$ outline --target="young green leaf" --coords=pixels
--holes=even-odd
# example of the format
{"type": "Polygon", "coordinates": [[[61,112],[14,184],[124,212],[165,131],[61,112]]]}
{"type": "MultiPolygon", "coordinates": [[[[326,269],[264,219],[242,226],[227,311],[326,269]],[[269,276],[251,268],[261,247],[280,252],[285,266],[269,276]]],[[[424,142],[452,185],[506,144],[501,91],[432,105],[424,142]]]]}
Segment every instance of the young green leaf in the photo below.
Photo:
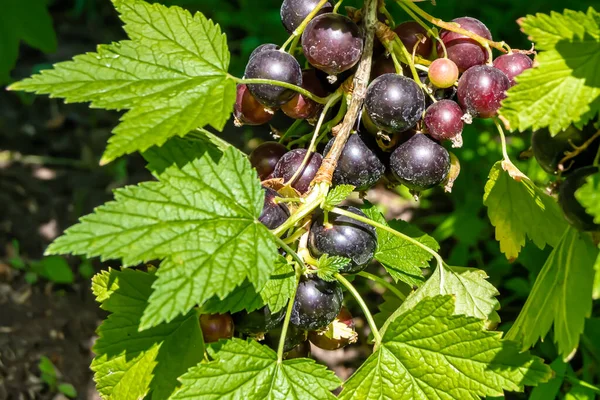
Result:
{"type": "MultiPolygon", "coordinates": [[[[412,286],[417,286],[422,284],[424,280],[421,269],[429,266],[429,261],[433,258],[432,254],[411,242],[377,227],[378,244],[376,253],[374,258],[382,264],[390,274],[395,281],[401,280],[412,286]]],[[[377,207],[365,201],[365,206],[361,209],[369,218],[377,222],[390,227],[410,237],[435,251],[439,250],[439,244],[430,236],[404,221],[398,220],[389,221],[389,225],[377,207]]]]}
{"type": "Polygon", "coordinates": [[[440,295],[453,295],[455,299],[455,314],[469,316],[499,324],[500,318],[496,311],[501,307],[496,298],[499,294],[498,290],[486,280],[488,276],[483,270],[443,265],[437,268],[424,284],[407,298],[399,309],[407,311],[414,307],[426,297],[434,297],[440,295]]]}
{"type": "Polygon", "coordinates": [[[199,364],[179,379],[183,384],[180,390],[173,395],[172,400],[185,399],[207,400],[212,399],[226,400],[231,399],[258,400],[273,399],[308,400],[336,399],[331,391],[339,386],[340,382],[336,376],[325,367],[305,358],[290,359],[278,364],[276,353],[268,347],[250,339],[246,341],[235,338],[224,343],[220,349],[208,348],[213,361],[199,364]]]}
{"type": "Polygon", "coordinates": [[[584,206],[587,212],[594,217],[594,222],[600,224],[600,174],[595,174],[587,178],[587,182],[580,188],[579,188],[575,194],[576,199],[584,206]]]}
{"type": "Polygon", "coordinates": [[[156,259],[164,259],[157,274],[158,278],[141,322],[141,328],[145,329],[165,321],[169,321],[215,295],[223,298],[247,278],[255,287],[262,288],[273,270],[278,251],[272,233],[257,220],[263,208],[263,192],[256,174],[245,157],[236,149],[228,148],[217,165],[207,153],[180,169],[176,166],[168,168],[159,176],[159,180],[117,190],[114,201],[97,208],[95,213],[82,218],[80,223],[70,228],[48,248],[47,254],[70,253],[107,258],[122,258],[125,267],[156,259]]]}
{"type": "Polygon", "coordinates": [[[489,179],[485,186],[484,203],[488,208],[488,215],[492,224],[496,229],[496,238],[500,243],[500,249],[510,261],[516,259],[527,238],[533,241],[535,245],[541,249],[547,244],[553,247],[557,245],[566,226],[566,223],[555,200],[538,188],[532,181],[525,177],[518,180],[513,179],[502,167],[501,162],[497,162],[492,168],[489,175],[489,179]]]}
{"type": "Polygon", "coordinates": [[[354,186],[345,184],[341,184],[343,185],[338,185],[333,188],[328,194],[322,207],[326,210],[330,210],[337,206],[349,196],[354,190],[354,186]]]}
{"type": "Polygon", "coordinates": [[[341,269],[348,265],[351,260],[347,258],[339,256],[328,256],[327,254],[323,254],[318,261],[318,268],[315,272],[320,279],[331,282],[336,280],[334,274],[338,273],[341,269]]]}
{"type": "Polygon", "coordinates": [[[573,123],[582,125],[594,117],[600,109],[600,75],[596,73],[600,68],[600,14],[590,7],[587,13],[565,10],[563,15],[558,13],[530,15],[520,21],[522,29],[536,45],[536,50],[542,50],[536,57],[537,67],[526,71],[515,79],[519,83],[509,90],[500,110],[499,114],[508,121],[512,129],[523,131],[529,128],[537,129],[549,126],[551,134],[556,134],[573,123]]]}
{"type": "Polygon", "coordinates": [[[120,271],[110,269],[95,276],[92,282],[92,289],[103,309],[111,313],[98,329],[98,338],[93,349],[96,355],[90,368],[94,371],[98,390],[104,398],[127,400],[135,400],[143,398],[151,392],[154,400],[167,399],[179,385],[177,378],[189,368],[202,360],[204,353],[204,345],[198,321],[198,314],[192,311],[171,321],[140,332],[140,322],[156,279],[153,274],[128,269],[120,271]]]}
{"type": "Polygon", "coordinates": [[[425,298],[410,310],[402,314],[394,314],[384,331],[382,343],[360,368],[345,383],[340,400],[386,398],[398,400],[457,399],[474,399],[478,396],[503,396],[503,390],[522,391],[524,385],[534,385],[548,380],[552,374],[550,369],[541,359],[531,356],[528,352],[520,353],[516,343],[500,339],[502,333],[483,331],[483,321],[472,317],[455,316],[453,296],[438,296],[431,298],[425,298]]]}
{"type": "Polygon", "coordinates": [[[2,11],[0,14],[0,47],[2,55],[0,58],[0,83],[5,83],[9,81],[9,73],[14,66],[18,57],[20,40],[22,40],[32,47],[36,48],[46,53],[51,53],[55,51],[57,43],[56,35],[53,29],[51,16],[47,9],[48,6],[46,0],[30,0],[26,2],[19,0],[4,0],[2,3],[2,11]]]}
{"type": "Polygon", "coordinates": [[[550,328],[554,323],[554,338],[560,355],[566,360],[570,358],[578,347],[579,337],[583,331],[585,319],[590,316],[592,308],[592,295],[594,276],[594,266],[598,253],[596,248],[587,234],[579,232],[570,226],[545,263],[536,280],[533,288],[525,304],[515,322],[507,334],[506,338],[520,342],[523,350],[528,349],[547,334],[550,328]]]}
{"type": "Polygon", "coordinates": [[[92,107],[111,109],[129,109],[115,129],[101,161],[105,164],[122,155],[147,149],[154,145],[161,145],[172,136],[184,136],[194,128],[210,125],[219,131],[223,128],[231,112],[235,98],[235,83],[227,74],[230,58],[225,36],[217,25],[200,13],[193,15],[178,7],[168,7],[158,4],[149,4],[141,0],[118,1],[114,2],[130,39],[113,44],[99,46],[96,52],[77,56],[71,61],[56,64],[54,68],[12,85],[11,89],[47,94],[64,98],[66,102],[91,102],[92,107]]]}

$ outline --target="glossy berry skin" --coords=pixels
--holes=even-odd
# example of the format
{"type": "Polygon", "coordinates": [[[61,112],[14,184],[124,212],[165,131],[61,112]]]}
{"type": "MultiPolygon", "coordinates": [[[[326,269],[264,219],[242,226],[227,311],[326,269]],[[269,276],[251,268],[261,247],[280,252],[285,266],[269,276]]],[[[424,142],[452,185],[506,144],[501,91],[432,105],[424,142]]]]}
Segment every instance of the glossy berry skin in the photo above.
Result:
{"type": "Polygon", "coordinates": [[[265,193],[264,204],[263,209],[259,217],[259,221],[265,225],[268,229],[274,229],[278,227],[288,219],[290,214],[287,206],[283,203],[275,203],[274,198],[281,197],[275,190],[262,186],[265,193]]]}
{"type": "Polygon", "coordinates": [[[506,96],[506,91],[510,86],[510,82],[507,76],[501,71],[494,67],[485,65],[473,67],[466,71],[461,77],[458,83],[458,87],[457,96],[459,103],[464,111],[474,117],[489,118],[494,117],[501,106],[501,102],[506,96]]]}
{"type": "Polygon", "coordinates": [[[236,330],[245,334],[258,334],[267,332],[277,327],[283,319],[285,315],[285,310],[281,310],[276,313],[271,313],[267,305],[262,308],[248,313],[245,311],[241,311],[232,315],[236,330]]]}
{"type": "Polygon", "coordinates": [[[440,141],[453,139],[462,133],[464,124],[462,118],[463,112],[459,105],[455,102],[450,100],[441,100],[429,106],[425,113],[424,122],[430,136],[436,140],[440,141]]]}
{"type": "MultiPolygon", "coordinates": [[[[445,30],[441,30],[440,36],[446,48],[448,58],[456,64],[461,73],[476,65],[482,65],[486,63],[488,56],[487,51],[478,43],[474,40],[461,34],[445,30]]],[[[490,40],[492,40],[492,36],[488,28],[480,21],[474,18],[468,17],[461,17],[451,21],[458,23],[464,29],[490,40]]],[[[444,56],[442,45],[438,44],[437,49],[439,58],[444,56]]]]}
{"type": "Polygon", "coordinates": [[[332,322],[338,314],[341,308],[343,299],[343,293],[340,284],[336,281],[328,282],[315,277],[304,277],[299,283],[290,318],[290,322],[298,328],[304,330],[316,330],[324,328],[332,322]]]}
{"type": "Polygon", "coordinates": [[[278,45],[270,43],[266,43],[260,45],[253,50],[249,57],[250,60],[252,58],[256,55],[262,52],[269,50],[279,50],[280,47],[278,45]]]}
{"type": "Polygon", "coordinates": [[[415,81],[406,77],[395,74],[384,74],[373,81],[368,88],[365,101],[365,108],[369,116],[376,127],[384,131],[392,133],[403,132],[415,126],[419,119],[420,119],[425,108],[425,96],[415,81]]]}
{"type": "MultiPolygon", "coordinates": [[[[245,73],[245,77],[249,79],[266,79],[284,82],[298,86],[302,86],[302,72],[299,64],[296,59],[289,54],[275,50],[266,50],[260,52],[250,59],[246,67],[245,73]]],[[[268,107],[277,107],[284,104],[293,98],[297,93],[293,90],[284,88],[280,86],[265,84],[247,84],[248,88],[252,95],[262,104],[268,107]]]]}
{"type": "Polygon", "coordinates": [[[510,81],[511,86],[514,86],[516,83],[514,78],[519,75],[527,69],[532,68],[533,62],[527,55],[519,53],[515,53],[511,54],[505,54],[500,56],[494,60],[493,65],[500,70],[506,74],[510,81]]]}
{"type": "MultiPolygon", "coordinates": [[[[318,113],[321,107],[319,104],[301,94],[296,94],[289,102],[281,106],[281,110],[289,117],[295,119],[307,119],[314,118],[318,113]]],[[[323,97],[328,95],[316,74],[316,70],[310,69],[303,71],[303,79],[302,87],[305,89],[318,96],[323,97]]]]}
{"type": "Polygon", "coordinates": [[[447,88],[452,87],[457,80],[459,75],[458,68],[454,62],[448,59],[441,58],[433,61],[429,67],[428,76],[431,83],[438,88],[447,88]]]}
{"type": "Polygon", "coordinates": [[[417,45],[415,54],[427,58],[430,56],[433,46],[432,40],[427,34],[425,29],[415,21],[409,21],[399,24],[394,30],[410,54],[412,54],[416,44],[417,45]]]}
{"type": "Polygon", "coordinates": [[[234,325],[232,317],[228,314],[206,314],[200,316],[200,325],[205,343],[210,343],[215,342],[221,339],[229,339],[233,337],[234,329],[234,325]]]}
{"type": "MultiPolygon", "coordinates": [[[[582,131],[572,126],[552,137],[548,129],[544,128],[533,132],[531,143],[534,156],[542,169],[550,174],[557,174],[560,161],[566,156],[566,152],[574,151],[574,146],[580,146],[590,138],[597,131],[591,125],[585,127],[582,131]]],[[[600,145],[600,139],[593,142],[581,153],[575,157],[567,161],[564,166],[563,175],[567,175],[572,172],[582,167],[591,165],[600,145]]]]}
{"type": "Polygon", "coordinates": [[[567,177],[560,187],[559,192],[558,200],[566,220],[577,229],[581,231],[596,231],[600,230],[600,225],[594,223],[593,216],[589,215],[583,206],[579,203],[575,197],[575,193],[582,185],[586,183],[586,178],[600,172],[600,168],[596,166],[588,166],[577,170],[567,177]]]}
{"type": "MultiPolygon", "coordinates": [[[[346,216],[336,214],[333,212],[329,212],[328,217],[328,224],[324,225],[324,213],[319,213],[313,221],[309,234],[308,241],[308,247],[313,256],[317,258],[324,254],[349,258],[351,260],[349,264],[343,268],[340,272],[345,273],[357,273],[364,269],[372,259],[376,250],[377,244],[377,236],[375,228],[365,223],[346,216]]],[[[366,217],[364,213],[355,207],[340,207],[349,211],[362,217],[366,217]]]]}
{"type": "Polygon", "coordinates": [[[306,340],[291,350],[287,352],[284,356],[284,359],[289,360],[287,359],[302,358],[309,358],[310,356],[311,348],[310,341],[306,340]]]}
{"type": "Polygon", "coordinates": [[[234,107],[234,116],[236,120],[236,125],[240,126],[243,125],[261,125],[270,121],[273,117],[273,113],[266,110],[264,106],[258,102],[250,92],[245,84],[240,84],[237,86],[236,99],[234,107]]]}
{"type": "MultiPolygon", "coordinates": [[[[283,25],[288,33],[292,34],[294,31],[316,7],[320,1],[318,0],[284,0],[281,7],[280,14],[283,25]]],[[[333,7],[328,1],[322,7],[316,15],[320,15],[326,13],[330,13],[333,11],[333,7]]]]}
{"type": "Polygon", "coordinates": [[[390,168],[397,180],[412,190],[418,192],[434,187],[442,183],[446,178],[450,169],[450,156],[446,149],[423,134],[417,134],[398,147],[392,154],[390,160],[390,168]]]}
{"type": "Polygon", "coordinates": [[[261,144],[252,151],[249,156],[249,160],[252,166],[256,169],[261,181],[263,180],[270,179],[277,163],[287,151],[287,148],[283,145],[277,142],[270,141],[261,144]]]}
{"type": "MultiPolygon", "coordinates": [[[[354,186],[356,191],[365,191],[374,185],[383,175],[385,171],[385,167],[378,157],[358,134],[352,134],[348,139],[342,152],[333,175],[332,181],[334,185],[346,184],[354,186]]],[[[326,155],[336,139],[332,138],[325,148],[324,153],[326,155]]],[[[372,147],[376,146],[376,143],[371,143],[372,147]]]]}
{"type": "MultiPolygon", "coordinates": [[[[325,350],[335,350],[344,347],[350,343],[349,339],[341,337],[337,339],[330,337],[320,332],[312,331],[308,333],[309,340],[316,346],[325,350]]],[[[349,329],[354,330],[355,328],[355,324],[351,314],[346,307],[342,307],[342,308],[336,319],[340,322],[346,325],[349,329]]]]}
{"type": "MultiPolygon", "coordinates": [[[[278,162],[273,173],[273,177],[278,178],[282,178],[286,184],[293,176],[300,167],[304,158],[307,153],[307,149],[295,149],[286,153],[278,162]]],[[[322,162],[322,156],[318,153],[313,153],[310,158],[304,169],[295,181],[291,183],[292,187],[302,194],[306,193],[322,162]]]]}
{"type": "Polygon", "coordinates": [[[370,79],[371,81],[377,78],[382,75],[390,73],[396,73],[395,66],[392,58],[382,54],[375,61],[372,66],[371,70],[370,79]]]}
{"type": "Polygon", "coordinates": [[[361,56],[363,45],[363,39],[359,27],[351,20],[347,17],[339,14],[327,13],[314,18],[307,26],[302,36],[302,45],[303,51],[309,63],[313,66],[331,75],[336,75],[353,67],[359,60],[361,56]]]}

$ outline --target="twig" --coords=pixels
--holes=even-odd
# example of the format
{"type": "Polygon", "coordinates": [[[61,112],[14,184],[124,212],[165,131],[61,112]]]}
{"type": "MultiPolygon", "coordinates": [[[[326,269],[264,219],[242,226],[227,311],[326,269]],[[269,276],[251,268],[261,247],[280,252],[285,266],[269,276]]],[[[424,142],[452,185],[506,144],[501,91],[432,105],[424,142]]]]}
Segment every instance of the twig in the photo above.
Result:
{"type": "Polygon", "coordinates": [[[570,143],[575,150],[569,152],[565,152],[565,157],[562,158],[559,163],[559,167],[561,170],[565,170],[564,166],[566,162],[574,158],[580,154],[588,148],[596,139],[600,137],[600,129],[595,134],[583,143],[582,145],[578,146],[574,145],[570,140],[570,143]]]}

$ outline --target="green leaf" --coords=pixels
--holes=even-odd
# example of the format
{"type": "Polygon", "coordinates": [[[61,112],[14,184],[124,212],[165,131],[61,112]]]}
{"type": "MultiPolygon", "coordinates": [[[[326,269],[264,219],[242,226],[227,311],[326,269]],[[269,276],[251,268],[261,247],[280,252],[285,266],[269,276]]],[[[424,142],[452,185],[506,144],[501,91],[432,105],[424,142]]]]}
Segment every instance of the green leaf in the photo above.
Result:
{"type": "MultiPolygon", "coordinates": [[[[417,286],[422,284],[424,280],[421,269],[429,267],[429,261],[433,258],[432,254],[411,242],[382,229],[377,228],[378,244],[376,253],[374,258],[382,264],[395,281],[401,280],[412,286],[417,286]]],[[[365,201],[365,204],[362,210],[369,218],[381,224],[389,226],[395,230],[404,234],[435,251],[439,250],[439,244],[430,236],[422,232],[418,228],[400,220],[394,220],[387,222],[377,207],[365,201]]]]}
{"type": "Polygon", "coordinates": [[[343,184],[342,185],[338,185],[333,188],[328,194],[323,205],[323,209],[328,210],[332,209],[338,205],[343,201],[354,191],[355,187],[351,185],[343,184]]]}
{"type": "Polygon", "coordinates": [[[554,340],[557,344],[559,354],[567,361],[578,347],[580,334],[583,333],[585,318],[590,316],[592,308],[592,295],[594,276],[594,265],[598,252],[588,235],[569,227],[565,232],[560,242],[550,255],[536,280],[533,288],[525,304],[515,322],[507,334],[506,338],[520,342],[523,350],[527,349],[535,344],[539,338],[543,338],[548,332],[551,326],[554,325],[554,340]]]}
{"type": "Polygon", "coordinates": [[[222,155],[221,151],[208,141],[192,141],[176,137],[169,140],[162,146],[154,146],[143,153],[143,156],[148,163],[147,167],[155,176],[159,176],[168,168],[175,165],[181,169],[187,164],[200,158],[206,153],[210,156],[213,161],[218,163],[222,155]]]}
{"type": "Polygon", "coordinates": [[[57,372],[56,368],[52,362],[49,358],[45,356],[41,356],[38,365],[38,369],[40,370],[41,376],[40,375],[41,380],[53,389],[56,387],[57,381],[57,372]]]}
{"type": "Polygon", "coordinates": [[[27,1],[19,0],[4,0],[2,3],[2,13],[0,13],[0,63],[0,84],[9,81],[9,73],[15,65],[18,55],[20,42],[23,41],[29,45],[46,53],[51,53],[56,50],[57,42],[50,14],[47,9],[47,2],[44,0],[31,0],[27,1]]]}
{"type": "Polygon", "coordinates": [[[74,283],[74,275],[71,268],[65,260],[65,259],[59,256],[50,256],[48,257],[44,257],[41,261],[31,262],[31,267],[33,271],[48,280],[55,283],[66,284],[74,283]]]}
{"type": "Polygon", "coordinates": [[[164,259],[157,273],[158,278],[141,322],[141,328],[145,329],[165,321],[169,321],[215,295],[223,298],[247,278],[255,287],[262,288],[273,270],[278,249],[273,236],[258,220],[263,207],[264,194],[256,174],[245,157],[236,149],[228,148],[217,165],[208,153],[179,169],[175,166],[166,169],[159,177],[159,182],[149,182],[115,191],[115,200],[96,209],[95,213],[82,218],[80,223],[70,228],[47,249],[48,254],[66,253],[122,259],[125,267],[157,259],[164,259]]]}
{"type": "Polygon", "coordinates": [[[578,201],[583,205],[586,210],[586,212],[594,217],[594,222],[600,225],[600,175],[598,173],[588,177],[585,184],[576,191],[575,196],[578,201]]]}
{"type": "Polygon", "coordinates": [[[207,300],[202,306],[200,310],[201,314],[214,314],[235,313],[244,310],[251,312],[264,306],[264,302],[260,294],[256,292],[256,288],[251,283],[246,280],[241,285],[237,287],[224,298],[222,299],[216,296],[214,296],[207,300]]]}
{"type": "Polygon", "coordinates": [[[554,372],[553,378],[546,382],[534,388],[528,400],[539,400],[556,399],[562,385],[567,367],[568,364],[564,362],[560,357],[551,363],[550,366],[554,372]]]}
{"type": "Polygon", "coordinates": [[[397,311],[400,306],[405,302],[393,293],[387,290],[381,295],[383,300],[378,306],[379,312],[373,315],[373,317],[377,327],[381,328],[393,313],[397,311]]]}
{"type": "Polygon", "coordinates": [[[594,265],[595,275],[593,287],[593,292],[592,296],[594,300],[600,299],[600,254],[599,254],[594,265]]]}
{"type": "Polygon", "coordinates": [[[129,270],[117,271],[112,269],[100,273],[93,278],[92,289],[103,309],[111,313],[98,329],[99,337],[94,346],[93,350],[96,355],[90,368],[94,371],[98,390],[103,397],[122,400],[135,400],[140,399],[151,393],[154,400],[167,399],[180,383],[176,379],[189,368],[203,359],[204,345],[196,312],[190,312],[186,315],[178,317],[169,323],[165,323],[144,331],[140,332],[140,322],[156,279],[154,275],[139,271],[129,270]]]}
{"type": "Polygon", "coordinates": [[[531,356],[528,352],[520,353],[516,343],[500,339],[502,333],[483,331],[483,321],[470,317],[454,315],[454,299],[450,296],[438,296],[423,300],[406,313],[393,315],[387,329],[384,327],[382,343],[360,368],[346,381],[339,399],[393,399],[397,400],[458,399],[476,399],[480,396],[503,396],[503,390],[522,391],[524,385],[535,385],[551,378],[551,370],[541,359],[531,356]]]}
{"type": "Polygon", "coordinates": [[[600,109],[600,76],[597,72],[600,68],[600,19],[597,12],[590,8],[587,13],[565,10],[564,14],[555,13],[530,15],[521,20],[521,28],[536,45],[537,50],[543,50],[536,56],[537,67],[524,71],[517,79],[518,83],[507,92],[507,97],[503,102],[499,114],[509,122],[512,129],[523,131],[529,128],[537,129],[549,126],[551,134],[556,134],[575,122],[581,126],[594,117],[600,109]]]}
{"type": "Polygon", "coordinates": [[[77,392],[75,388],[72,384],[66,383],[62,383],[58,385],[58,391],[68,397],[72,398],[76,398],[77,396],[77,392]]]}
{"type": "Polygon", "coordinates": [[[275,351],[252,340],[245,341],[235,338],[224,343],[218,351],[210,347],[209,352],[214,360],[208,363],[201,363],[181,377],[182,388],[173,395],[172,400],[192,398],[196,400],[211,399],[225,400],[229,399],[260,400],[289,399],[308,400],[336,399],[331,391],[339,386],[340,382],[334,374],[312,360],[304,358],[291,359],[278,363],[275,351]]]}
{"type": "Polygon", "coordinates": [[[91,102],[91,107],[111,109],[129,109],[115,129],[101,162],[107,163],[124,154],[146,150],[154,145],[161,145],[174,136],[184,136],[194,128],[210,125],[219,131],[223,128],[230,115],[235,97],[235,83],[227,74],[230,58],[225,36],[217,25],[200,13],[193,15],[178,7],[167,7],[157,4],[152,5],[140,0],[116,1],[116,5],[130,40],[98,46],[97,52],[77,56],[71,61],[56,64],[54,68],[12,85],[10,89],[41,93],[64,98],[66,102],[91,102]]]}
{"type": "Polygon", "coordinates": [[[268,305],[271,312],[276,312],[282,309],[288,302],[296,286],[296,278],[294,270],[286,259],[280,256],[276,259],[275,268],[271,276],[263,288],[260,292],[260,296],[262,299],[264,304],[268,305]]]}
{"type": "Polygon", "coordinates": [[[497,162],[492,168],[489,175],[489,179],[485,186],[484,203],[488,208],[488,215],[492,224],[496,229],[496,238],[500,243],[500,249],[510,261],[516,259],[527,238],[533,241],[538,248],[543,249],[546,244],[555,247],[559,241],[566,227],[566,223],[555,200],[540,189],[530,180],[526,177],[522,177],[518,180],[512,178],[502,167],[502,162],[497,162]]]}
{"type": "Polygon", "coordinates": [[[455,300],[455,314],[468,316],[496,323],[500,322],[500,318],[496,311],[501,307],[496,298],[499,294],[498,290],[486,280],[488,277],[485,271],[478,269],[443,265],[441,268],[436,268],[425,284],[424,284],[407,298],[399,309],[406,311],[416,306],[419,302],[428,297],[434,297],[440,295],[453,295],[455,300]]]}
{"type": "Polygon", "coordinates": [[[333,275],[337,273],[343,268],[349,264],[351,260],[349,258],[338,256],[330,256],[324,253],[318,260],[318,268],[315,272],[320,279],[330,282],[337,280],[333,275]]]}

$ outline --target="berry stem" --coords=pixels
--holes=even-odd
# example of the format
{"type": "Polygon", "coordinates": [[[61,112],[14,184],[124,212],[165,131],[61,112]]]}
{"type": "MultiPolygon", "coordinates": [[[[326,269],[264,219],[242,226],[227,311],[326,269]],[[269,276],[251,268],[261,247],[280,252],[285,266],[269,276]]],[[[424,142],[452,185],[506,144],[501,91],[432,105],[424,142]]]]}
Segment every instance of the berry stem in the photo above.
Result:
{"type": "MultiPolygon", "coordinates": [[[[559,167],[562,167],[564,171],[565,162],[574,158],[580,154],[588,148],[594,141],[600,137],[600,129],[596,133],[587,140],[580,146],[576,146],[571,142],[572,147],[574,148],[573,151],[566,152],[564,157],[559,161],[559,167]]],[[[596,155],[594,162],[597,162],[597,157],[596,155]]]]}
{"type": "Polygon", "coordinates": [[[394,294],[395,296],[404,301],[406,299],[406,295],[405,295],[393,285],[391,283],[380,277],[362,270],[358,275],[370,280],[379,284],[394,294]]]}
{"type": "Polygon", "coordinates": [[[408,241],[413,244],[421,248],[431,254],[436,260],[440,268],[444,263],[440,255],[432,249],[411,237],[400,232],[388,226],[379,223],[370,219],[353,213],[345,210],[338,207],[334,207],[331,211],[337,214],[346,216],[365,223],[388,232],[403,239],[408,241]]]}
{"type": "Polygon", "coordinates": [[[280,51],[285,51],[286,47],[293,41],[303,33],[306,27],[311,20],[318,14],[321,9],[329,0],[321,0],[315,7],[306,17],[302,22],[294,31],[286,41],[281,47],[280,51]]]}
{"type": "Polygon", "coordinates": [[[373,335],[376,347],[381,344],[382,338],[377,327],[375,323],[372,315],[366,304],[361,296],[351,283],[339,273],[335,273],[334,276],[353,296],[361,308],[366,318],[373,335]]]}
{"type": "Polygon", "coordinates": [[[343,2],[343,0],[338,0],[338,1],[335,5],[333,10],[334,11],[332,12],[337,14],[339,9],[343,2]]]}
{"type": "Polygon", "coordinates": [[[299,120],[295,120],[294,122],[279,139],[278,141],[279,143],[283,143],[284,139],[293,134],[298,127],[302,124],[303,120],[297,119],[299,120]]]}
{"type": "Polygon", "coordinates": [[[399,6],[415,21],[422,27],[425,29],[430,36],[440,43],[444,52],[444,58],[447,58],[447,54],[445,45],[437,32],[436,32],[429,26],[423,22],[424,21],[402,2],[398,2],[399,6]]]}
{"type": "Polygon", "coordinates": [[[314,101],[320,104],[325,104],[329,101],[329,97],[325,97],[325,98],[314,95],[313,93],[301,87],[285,82],[275,80],[265,79],[247,79],[234,77],[234,79],[237,83],[248,84],[268,84],[282,87],[293,90],[314,101]]]}
{"type": "Polygon", "coordinates": [[[512,178],[516,180],[520,180],[523,178],[529,179],[526,175],[519,170],[517,166],[512,163],[508,154],[507,147],[507,143],[505,135],[502,127],[500,123],[498,118],[493,118],[494,124],[495,124],[500,136],[503,156],[502,167],[512,178]]]}

